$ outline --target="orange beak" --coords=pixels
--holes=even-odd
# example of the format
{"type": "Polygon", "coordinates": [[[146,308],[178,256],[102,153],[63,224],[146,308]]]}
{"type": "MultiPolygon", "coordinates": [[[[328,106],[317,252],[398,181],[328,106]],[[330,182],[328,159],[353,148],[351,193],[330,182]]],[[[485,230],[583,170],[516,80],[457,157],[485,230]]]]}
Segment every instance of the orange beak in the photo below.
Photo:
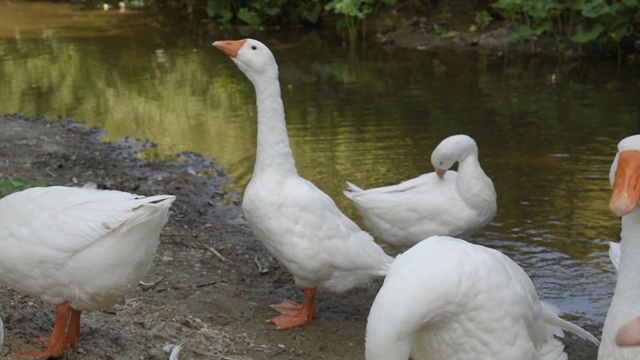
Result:
{"type": "Polygon", "coordinates": [[[212,45],[216,47],[224,53],[230,57],[235,58],[239,51],[246,41],[246,39],[241,40],[231,40],[215,41],[212,45]]]}
{"type": "Polygon", "coordinates": [[[628,150],[620,153],[613,186],[613,192],[610,201],[609,206],[612,212],[618,216],[625,216],[634,210],[640,200],[640,151],[636,150],[628,150]]]}
{"type": "Polygon", "coordinates": [[[437,169],[436,167],[435,171],[438,177],[438,178],[442,179],[444,176],[447,170],[445,169],[437,169]]]}

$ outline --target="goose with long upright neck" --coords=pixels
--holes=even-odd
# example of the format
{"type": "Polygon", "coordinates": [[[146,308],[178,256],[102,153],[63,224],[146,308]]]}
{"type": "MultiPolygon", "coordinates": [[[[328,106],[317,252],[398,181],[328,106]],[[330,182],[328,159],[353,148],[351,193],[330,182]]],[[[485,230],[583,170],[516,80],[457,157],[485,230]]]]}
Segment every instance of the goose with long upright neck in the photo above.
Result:
{"type": "Polygon", "coordinates": [[[640,316],[640,211],[637,206],[640,199],[640,135],[634,135],[626,138],[619,142],[618,149],[610,170],[610,180],[613,190],[609,205],[612,212],[616,215],[622,217],[621,228],[620,257],[617,270],[617,281],[612,301],[604,325],[602,337],[602,344],[599,349],[598,359],[603,360],[607,359],[623,360],[640,359],[640,347],[620,347],[616,342],[616,336],[622,328],[625,335],[624,327],[633,319],[640,316]]]}
{"type": "Polygon", "coordinates": [[[341,292],[365,283],[375,276],[385,276],[392,259],[375,243],[370,235],[363,231],[339,210],[333,200],[312,183],[298,175],[287,136],[284,109],[280,93],[277,64],[271,51],[261,42],[251,39],[234,41],[217,41],[212,44],[230,57],[253,84],[256,92],[258,115],[258,135],[256,161],[252,177],[244,192],[242,206],[246,220],[255,235],[265,246],[293,275],[297,285],[304,288],[304,300],[302,305],[287,300],[271,307],[282,314],[270,320],[281,330],[305,325],[311,322],[316,310],[314,298],[316,289],[341,292]]]}
{"type": "Polygon", "coordinates": [[[409,247],[430,236],[441,235],[467,237],[490,222],[496,214],[497,209],[496,194],[493,183],[480,166],[476,142],[469,136],[460,134],[447,137],[432,151],[431,162],[436,171],[393,185],[363,190],[354,184],[347,182],[349,189],[343,193],[353,201],[363,218],[368,229],[381,241],[400,247],[409,247]],[[449,170],[457,161],[459,164],[457,172],[449,170]]]}

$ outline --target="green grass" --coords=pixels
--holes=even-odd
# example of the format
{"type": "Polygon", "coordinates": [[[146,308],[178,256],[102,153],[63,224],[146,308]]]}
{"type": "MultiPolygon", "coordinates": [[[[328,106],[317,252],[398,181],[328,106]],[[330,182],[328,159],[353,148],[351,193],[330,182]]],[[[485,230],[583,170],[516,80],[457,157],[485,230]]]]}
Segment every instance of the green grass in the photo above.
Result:
{"type": "Polygon", "coordinates": [[[36,180],[35,182],[29,182],[23,179],[15,178],[10,178],[6,179],[0,179],[0,198],[1,198],[11,193],[33,187],[42,187],[46,185],[43,179],[36,180]]]}

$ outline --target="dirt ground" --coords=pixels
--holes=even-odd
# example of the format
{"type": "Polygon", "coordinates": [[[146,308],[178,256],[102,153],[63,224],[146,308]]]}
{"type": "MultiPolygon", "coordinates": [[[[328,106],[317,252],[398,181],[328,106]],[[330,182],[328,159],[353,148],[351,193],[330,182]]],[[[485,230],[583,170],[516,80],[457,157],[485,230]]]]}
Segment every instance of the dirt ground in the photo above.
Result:
{"type": "MultiPolygon", "coordinates": [[[[252,235],[242,219],[240,207],[233,195],[220,190],[227,180],[223,170],[216,168],[215,161],[196,154],[182,154],[183,162],[144,162],[136,155],[141,148],[155,145],[126,139],[110,144],[100,142],[101,130],[90,129],[68,120],[49,122],[44,118],[28,118],[18,115],[0,116],[0,178],[21,178],[31,181],[43,178],[48,185],[80,185],[93,180],[101,188],[122,190],[145,195],[165,193],[177,195],[169,221],[164,229],[154,265],[138,288],[112,308],[82,315],[80,344],[74,353],[65,355],[65,359],[168,359],[171,345],[182,345],[179,359],[363,359],[365,326],[368,311],[381,282],[340,295],[321,293],[317,297],[318,317],[310,326],[279,332],[264,320],[276,315],[268,306],[286,297],[299,301],[303,292],[294,286],[292,278],[252,235]]],[[[5,325],[5,340],[0,357],[12,360],[11,353],[34,349],[33,338],[48,336],[54,321],[54,307],[0,286],[0,313],[5,325]]],[[[564,339],[570,359],[584,360],[596,358],[597,347],[568,334],[564,339]]]]}
{"type": "Polygon", "coordinates": [[[425,48],[453,48],[457,50],[469,50],[501,54],[511,48],[517,49],[521,53],[531,52],[531,45],[524,46],[511,41],[512,32],[510,23],[500,20],[495,13],[490,25],[482,25],[477,17],[477,13],[482,10],[493,12],[487,2],[483,0],[450,0],[435,2],[433,7],[422,13],[417,13],[409,6],[400,6],[395,13],[394,25],[386,29],[384,25],[387,14],[373,20],[379,25],[373,26],[379,33],[377,37],[384,46],[392,47],[425,48]]]}

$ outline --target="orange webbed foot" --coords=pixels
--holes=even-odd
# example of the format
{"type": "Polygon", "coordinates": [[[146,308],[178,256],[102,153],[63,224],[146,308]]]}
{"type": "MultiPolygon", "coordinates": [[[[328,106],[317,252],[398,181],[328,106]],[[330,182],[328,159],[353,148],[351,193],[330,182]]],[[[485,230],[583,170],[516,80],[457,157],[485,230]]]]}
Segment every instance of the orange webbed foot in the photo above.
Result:
{"type": "Polygon", "coordinates": [[[48,346],[48,338],[37,338],[33,340],[33,342],[34,344],[40,347],[45,348],[48,346]]]}
{"type": "Polygon", "coordinates": [[[286,315],[282,314],[271,319],[267,320],[267,322],[275,324],[277,330],[284,330],[304,326],[310,323],[313,317],[309,318],[304,316],[294,315],[286,315]]]}
{"type": "Polygon", "coordinates": [[[288,299],[284,299],[280,304],[274,304],[270,305],[270,307],[281,314],[285,315],[292,315],[299,314],[304,306],[288,299]]]}
{"type": "Polygon", "coordinates": [[[315,316],[316,308],[314,301],[315,295],[315,289],[311,288],[304,288],[304,300],[302,305],[287,299],[284,300],[279,304],[270,305],[275,310],[282,314],[266,321],[275,324],[278,330],[284,330],[309,324],[315,316]]]}
{"type": "Polygon", "coordinates": [[[47,359],[51,357],[59,357],[64,353],[64,349],[61,348],[59,351],[56,349],[48,349],[40,351],[36,350],[32,351],[28,351],[15,354],[12,356],[19,359],[23,358],[40,359],[47,359]]]}
{"type": "Polygon", "coordinates": [[[44,350],[36,350],[23,352],[12,355],[17,358],[46,359],[50,357],[58,357],[66,351],[71,351],[77,345],[79,334],[80,311],[71,308],[68,303],[65,302],[56,306],[56,322],[49,338],[37,339],[34,342],[39,345],[47,348],[44,350]],[[67,331],[67,324],[71,315],[71,322],[67,331]]]}

